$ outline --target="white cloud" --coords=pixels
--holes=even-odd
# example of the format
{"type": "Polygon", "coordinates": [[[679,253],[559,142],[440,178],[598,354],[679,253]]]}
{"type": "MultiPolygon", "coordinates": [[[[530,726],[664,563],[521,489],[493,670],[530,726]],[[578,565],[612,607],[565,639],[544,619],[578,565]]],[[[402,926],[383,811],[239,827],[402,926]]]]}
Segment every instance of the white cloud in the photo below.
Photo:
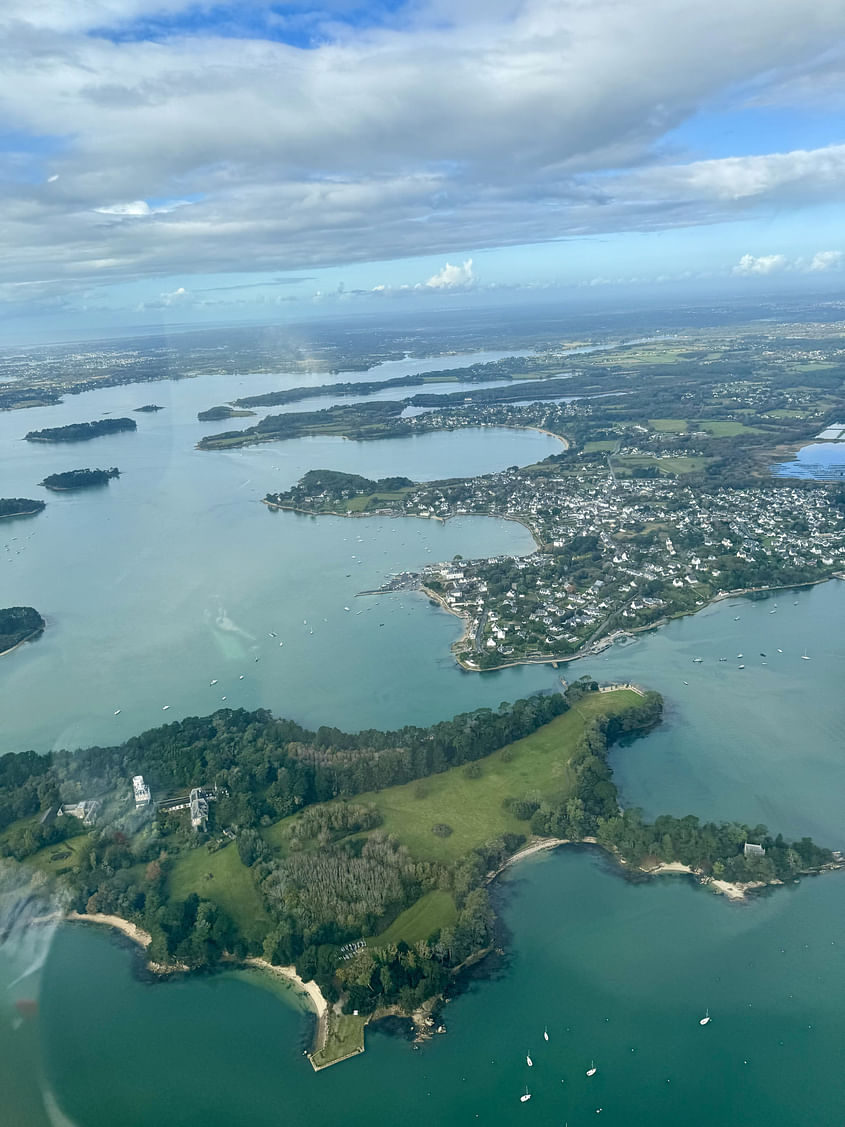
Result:
{"type": "Polygon", "coordinates": [[[467,288],[473,285],[475,281],[472,265],[471,257],[458,266],[447,262],[442,269],[426,281],[425,285],[429,288],[440,289],[446,289],[467,288]]]}
{"type": "MultiPolygon", "coordinates": [[[[196,33],[144,39],[100,34],[132,21],[208,7],[193,0],[5,0],[0,6],[0,118],[15,135],[57,140],[47,159],[50,184],[0,181],[0,281],[65,277],[69,286],[99,280],[227,272],[297,270],[417,255],[453,256],[463,250],[626,230],[648,231],[715,222],[839,196],[845,175],[845,144],[803,151],[670,163],[657,154],[661,139],[698,110],[801,80],[811,83],[830,45],[845,36],[845,5],[839,0],[707,0],[471,0],[463,4],[418,0],[398,8],[384,26],[341,30],[324,21],[317,46],[306,51],[275,40],[196,33]]],[[[450,264],[421,285],[421,293],[473,285],[471,266],[450,264]]],[[[342,11],[342,1],[319,6],[342,11]]]]}
{"type": "Polygon", "coordinates": [[[99,213],[125,217],[139,217],[152,215],[153,211],[145,201],[140,200],[130,202],[117,204],[106,206],[102,206],[95,209],[99,213]]]}
{"type": "Polygon", "coordinates": [[[817,251],[810,259],[802,257],[791,259],[780,253],[758,256],[746,253],[732,269],[733,274],[739,276],[764,276],[788,271],[809,272],[821,272],[837,269],[845,263],[845,254],[839,250],[817,251]]]}
{"type": "Polygon", "coordinates": [[[827,251],[819,251],[813,257],[808,267],[810,271],[818,272],[836,269],[840,268],[845,260],[845,256],[841,250],[829,250],[827,251]]]}
{"type": "Polygon", "coordinates": [[[733,268],[732,273],[736,275],[768,275],[782,271],[790,267],[789,261],[783,254],[775,254],[763,256],[754,256],[746,253],[733,268]]]}

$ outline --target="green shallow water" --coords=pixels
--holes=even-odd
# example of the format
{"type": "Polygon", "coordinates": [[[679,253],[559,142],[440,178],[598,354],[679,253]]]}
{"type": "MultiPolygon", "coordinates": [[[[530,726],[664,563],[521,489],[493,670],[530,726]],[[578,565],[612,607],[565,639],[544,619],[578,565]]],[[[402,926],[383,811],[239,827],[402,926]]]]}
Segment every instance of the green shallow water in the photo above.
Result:
{"type": "Polygon", "coordinates": [[[405,1041],[370,1033],[365,1055],[315,1076],[302,1054],[312,1021],[268,991],[229,977],[148,986],[132,977],[130,955],[100,930],[65,926],[57,934],[44,972],[40,1018],[42,1083],[71,1121],[82,1127],[182,1127],[239,1123],[308,1125],[425,1124],[586,1124],[602,1109],[602,1123],[659,1125],[723,1123],[767,1127],[838,1123],[845,1093],[841,1062],[845,976],[845,899],[838,875],[817,878],[744,906],[732,905],[676,877],[630,885],[592,851],[563,850],[528,861],[507,875],[497,893],[510,934],[506,967],[492,980],[478,981],[445,1008],[448,1032],[415,1052],[405,1041]],[[697,1023],[708,1006],[713,1020],[705,1029],[697,1023]],[[518,1103],[527,1083],[533,1096],[529,1106],[518,1103]],[[599,1066],[595,1078],[584,1076],[592,1058],[599,1066]]]}

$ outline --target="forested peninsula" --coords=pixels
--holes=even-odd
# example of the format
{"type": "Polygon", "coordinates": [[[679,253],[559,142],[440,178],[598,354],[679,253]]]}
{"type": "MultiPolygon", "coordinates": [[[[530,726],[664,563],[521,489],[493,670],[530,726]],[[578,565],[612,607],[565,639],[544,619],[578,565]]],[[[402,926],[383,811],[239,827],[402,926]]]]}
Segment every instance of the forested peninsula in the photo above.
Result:
{"type": "Polygon", "coordinates": [[[105,485],[112,479],[120,476],[120,472],[115,466],[108,470],[100,469],[79,469],[52,474],[47,476],[40,484],[45,487],[56,491],[73,490],[105,485]]]}
{"type": "Polygon", "coordinates": [[[267,416],[258,423],[241,431],[230,431],[204,437],[198,444],[198,449],[213,450],[316,435],[334,435],[360,440],[366,440],[402,436],[412,432],[412,425],[401,417],[405,404],[391,400],[335,406],[314,412],[299,412],[267,416]]]}
{"type": "Polygon", "coordinates": [[[363,1025],[370,1015],[391,1012],[427,1014],[460,968],[493,945],[495,922],[486,884],[524,846],[562,840],[591,842],[643,869],[674,861],[694,868],[706,879],[767,884],[832,863],[832,854],[806,839],[790,844],[763,828],[666,816],[649,825],[636,810],[621,811],[607,756],[610,745],[648,731],[662,717],[660,695],[629,689],[602,691],[588,677],[559,692],[469,713],[430,726],[350,733],[326,726],[313,732],[263,711],[226,710],[156,728],[115,747],[40,755],[30,752],[0,757],[0,855],[40,868],[70,910],[127,919],[150,935],[148,958],[163,967],[204,968],[255,957],[295,969],[343,1013],[329,1009],[315,1068],[361,1049],[363,1025]],[[142,773],[153,799],[136,805],[131,779],[142,773]],[[747,856],[746,841],[760,847],[747,856]]]}
{"type": "Polygon", "coordinates": [[[33,607],[12,607],[0,609],[0,657],[14,649],[23,642],[38,637],[44,629],[46,624],[41,615],[33,607]]]}
{"type": "Polygon", "coordinates": [[[34,515],[44,510],[46,503],[42,500],[22,498],[0,498],[0,519],[11,517],[34,515]]]}
{"type": "Polygon", "coordinates": [[[129,418],[107,418],[90,422],[77,423],[53,428],[47,428],[28,432],[25,437],[25,441],[56,443],[88,441],[97,437],[137,430],[137,422],[129,418]]]}
{"type": "Polygon", "coordinates": [[[516,381],[519,385],[529,374],[545,381],[561,375],[561,357],[553,356],[506,357],[496,361],[476,364],[468,367],[433,371],[426,370],[415,374],[383,380],[350,381],[319,385],[303,386],[235,399],[233,405],[239,407],[259,407],[280,406],[305,399],[330,395],[338,397],[367,395],[386,389],[395,389],[453,382],[485,382],[493,380],[516,381]]]}

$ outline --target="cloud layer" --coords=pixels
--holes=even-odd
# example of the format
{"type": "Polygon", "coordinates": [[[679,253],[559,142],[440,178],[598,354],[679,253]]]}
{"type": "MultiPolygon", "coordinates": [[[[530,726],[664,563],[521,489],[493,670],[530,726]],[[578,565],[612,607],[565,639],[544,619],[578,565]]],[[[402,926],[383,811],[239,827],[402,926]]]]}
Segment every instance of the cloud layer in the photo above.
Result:
{"type": "MultiPolygon", "coordinates": [[[[339,22],[343,6],[313,26],[314,44],[307,49],[270,38],[179,31],[179,16],[201,7],[186,0],[5,0],[0,13],[0,119],[12,140],[0,156],[0,281],[13,298],[35,283],[48,295],[115,280],[236,271],[283,271],[552,240],[584,234],[714,223],[776,208],[836,199],[845,175],[845,146],[695,161],[660,148],[666,133],[717,99],[773,98],[811,86],[814,71],[831,74],[829,45],[845,33],[845,7],[840,0],[709,0],[490,0],[458,6],[438,0],[410,4],[381,25],[361,29],[339,22]],[[169,19],[170,32],[145,39],[137,20],[169,19]]],[[[470,258],[429,278],[429,289],[471,285],[470,258]]],[[[767,273],[764,257],[738,272],[767,273]]]]}

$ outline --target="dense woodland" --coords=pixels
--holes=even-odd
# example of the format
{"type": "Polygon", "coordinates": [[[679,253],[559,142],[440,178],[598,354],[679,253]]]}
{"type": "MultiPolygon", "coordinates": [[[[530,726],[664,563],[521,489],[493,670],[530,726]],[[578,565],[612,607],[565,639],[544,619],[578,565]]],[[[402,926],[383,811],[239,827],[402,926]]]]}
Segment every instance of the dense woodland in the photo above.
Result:
{"type": "Polygon", "coordinates": [[[54,443],[87,441],[97,437],[137,430],[136,420],[125,418],[106,418],[89,422],[70,424],[58,427],[31,431],[26,434],[25,439],[29,441],[47,442],[54,443]]]}
{"type": "Polygon", "coordinates": [[[411,424],[400,417],[406,404],[399,401],[376,401],[329,407],[315,412],[294,412],[278,415],[268,415],[253,426],[240,431],[230,431],[205,437],[197,444],[200,449],[213,449],[244,445],[260,442],[290,439],[313,435],[328,435],[335,434],[361,440],[401,436],[412,432],[411,424]]]}
{"type": "Polygon", "coordinates": [[[107,484],[113,478],[120,477],[120,472],[115,466],[108,470],[100,469],[79,469],[52,474],[47,476],[40,484],[45,487],[55,490],[67,490],[85,488],[107,484]]]}
{"type": "Polygon", "coordinates": [[[533,833],[578,839],[590,837],[637,864],[679,859],[714,875],[736,880],[770,880],[824,865],[832,856],[806,839],[793,844],[770,836],[765,827],[701,824],[694,818],[660,818],[648,826],[636,811],[621,812],[606,753],[613,742],[632,738],[659,721],[663,704],[658,694],[646,694],[638,704],[587,726],[569,762],[575,773],[575,789],[557,802],[517,795],[505,799],[506,808],[525,824],[525,834],[506,834],[450,864],[417,861],[399,841],[380,830],[380,812],[354,795],[417,779],[462,764],[477,770],[477,761],[563,714],[597,686],[586,677],[561,694],[544,695],[462,715],[429,727],[350,733],[326,726],[313,732],[263,711],[223,710],[210,717],[187,719],[152,730],[115,747],[40,755],[30,752],[0,757],[0,854],[18,860],[49,855],[75,909],[115,913],[138,922],[153,935],[150,957],[195,968],[213,966],[225,954],[260,954],[277,963],[295,963],[304,978],[314,978],[330,1000],[343,996],[346,1009],[367,1013],[386,1003],[410,1010],[443,989],[455,967],[493,941],[494,916],[485,886],[488,877],[533,833]],[[185,850],[220,848],[220,827],[234,832],[239,858],[249,870],[267,918],[259,933],[245,934],[215,901],[212,889],[176,900],[168,893],[168,873],[185,850]],[[411,947],[403,943],[365,949],[343,958],[342,944],[379,931],[423,894],[437,889],[449,891],[457,908],[457,920],[411,947]],[[141,771],[156,794],[181,793],[194,784],[219,787],[209,834],[194,834],[178,819],[151,808],[135,811],[128,779],[141,771]],[[42,817],[61,803],[97,797],[103,801],[103,815],[92,830],[73,817],[42,817]],[[294,813],[285,850],[272,845],[265,828],[294,813]],[[763,858],[743,858],[744,841],[755,840],[768,850],[763,858]]]}

